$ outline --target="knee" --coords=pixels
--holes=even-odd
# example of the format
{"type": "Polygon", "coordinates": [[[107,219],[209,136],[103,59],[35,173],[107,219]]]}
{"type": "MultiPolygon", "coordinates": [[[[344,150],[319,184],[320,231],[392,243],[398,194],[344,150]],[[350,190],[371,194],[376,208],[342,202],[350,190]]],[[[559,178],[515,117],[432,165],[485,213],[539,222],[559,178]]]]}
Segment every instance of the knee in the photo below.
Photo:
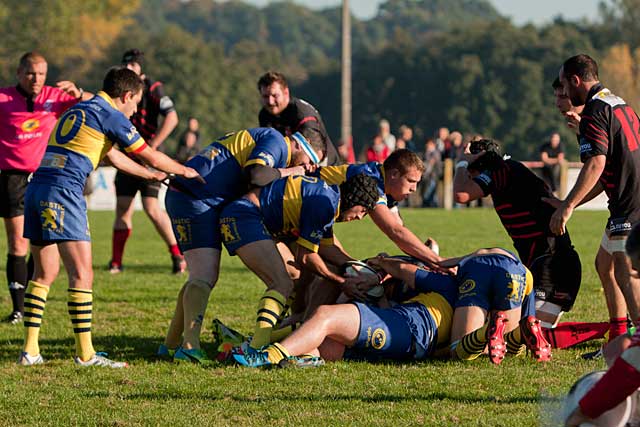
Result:
{"type": "Polygon", "coordinates": [[[320,305],[315,311],[312,317],[316,319],[316,321],[320,321],[323,323],[321,324],[326,324],[328,320],[332,318],[333,310],[334,312],[334,307],[330,305],[320,305]]]}

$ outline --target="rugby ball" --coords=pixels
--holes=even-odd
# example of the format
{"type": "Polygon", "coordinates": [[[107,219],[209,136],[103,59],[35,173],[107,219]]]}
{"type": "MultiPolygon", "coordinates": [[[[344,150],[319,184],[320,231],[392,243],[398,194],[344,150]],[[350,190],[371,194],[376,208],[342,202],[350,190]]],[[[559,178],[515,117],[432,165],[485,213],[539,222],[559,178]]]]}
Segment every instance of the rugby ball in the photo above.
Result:
{"type": "MultiPolygon", "coordinates": [[[[631,396],[627,396],[627,398],[614,408],[604,413],[596,419],[581,424],[582,427],[624,427],[631,417],[635,409],[633,400],[631,396]]],[[[565,399],[563,410],[563,419],[565,422],[578,406],[579,402],[584,396],[604,375],[607,371],[597,371],[586,374],[575,382],[565,399]]]]}
{"type": "MultiPolygon", "coordinates": [[[[368,275],[377,276],[377,271],[367,264],[361,261],[348,261],[345,266],[345,271],[344,275],[347,277],[355,277],[359,275],[368,275]]],[[[378,299],[382,297],[384,293],[384,287],[379,284],[370,289],[367,293],[367,297],[374,299],[378,299]]]]}

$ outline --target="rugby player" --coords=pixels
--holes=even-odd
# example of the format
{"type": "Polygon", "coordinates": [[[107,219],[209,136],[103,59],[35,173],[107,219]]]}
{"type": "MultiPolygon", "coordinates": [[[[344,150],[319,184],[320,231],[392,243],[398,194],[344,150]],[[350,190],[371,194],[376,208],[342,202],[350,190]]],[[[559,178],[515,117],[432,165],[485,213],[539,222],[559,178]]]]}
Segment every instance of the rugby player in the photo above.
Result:
{"type": "Polygon", "coordinates": [[[483,139],[471,142],[465,149],[464,159],[457,163],[454,179],[454,197],[458,203],[465,203],[491,195],[494,207],[524,265],[530,269],[534,276],[536,315],[542,323],[548,341],[556,348],[566,348],[585,341],[603,337],[609,328],[609,323],[604,322],[590,323],[558,322],[562,314],[572,309],[579,290],[581,281],[581,265],[579,256],[573,247],[568,232],[560,236],[553,234],[549,228],[549,221],[555,209],[545,201],[553,199],[551,191],[543,181],[521,163],[510,159],[503,159],[498,144],[490,140],[483,139]]]}
{"type": "Polygon", "coordinates": [[[455,305],[451,330],[451,356],[463,360],[473,360],[480,356],[488,345],[490,362],[500,364],[508,350],[516,355],[520,354],[525,344],[531,351],[534,357],[541,361],[549,361],[551,356],[551,347],[544,337],[535,314],[533,300],[530,296],[533,289],[533,278],[530,272],[512,253],[500,248],[479,249],[466,256],[445,260],[441,264],[447,267],[457,266],[458,298],[455,305]]]}
{"type": "Polygon", "coordinates": [[[52,133],[43,159],[27,189],[25,197],[25,237],[29,238],[35,266],[33,278],[29,283],[25,297],[25,343],[18,362],[23,365],[43,364],[38,341],[39,331],[50,286],[58,275],[61,258],[67,272],[69,284],[67,305],[74,331],[76,352],[74,360],[78,366],[104,366],[116,368],[126,367],[126,363],[112,361],[94,350],[91,337],[93,275],[90,237],[83,188],[87,177],[105,156],[119,169],[149,179],[164,179],[165,174],[148,170],[111,147],[114,141],[126,152],[133,154],[157,170],[190,178],[202,179],[196,171],[180,164],[148,146],[128,119],[135,111],[142,95],[143,83],[136,73],[125,68],[113,68],[107,74],[103,83],[103,90],[90,100],[80,103],[63,114],[52,133]]]}
{"type": "Polygon", "coordinates": [[[242,198],[226,206],[220,217],[220,230],[225,246],[231,255],[238,255],[246,266],[250,268],[266,285],[267,289],[259,303],[254,334],[250,346],[256,350],[272,341],[271,333],[285,311],[286,302],[294,287],[294,282],[288,274],[283,260],[276,247],[275,240],[283,240],[292,243],[295,260],[302,270],[311,272],[338,286],[347,294],[352,294],[361,282],[360,278],[345,278],[333,272],[326,263],[339,266],[352,259],[333,239],[333,221],[344,222],[362,219],[378,200],[378,192],[375,180],[371,177],[361,174],[350,178],[339,186],[330,186],[318,178],[302,176],[295,176],[278,180],[263,188],[253,190],[242,198]]]}
{"type": "Polygon", "coordinates": [[[339,165],[343,163],[334,145],[329,136],[322,119],[316,108],[307,101],[291,96],[286,78],[283,74],[277,72],[269,71],[259,78],[257,85],[263,107],[259,113],[259,126],[264,127],[273,127],[285,136],[307,129],[312,129],[320,133],[326,146],[326,156],[321,165],[339,165]]]}
{"type": "Polygon", "coordinates": [[[280,343],[274,343],[258,351],[233,355],[237,362],[242,365],[252,367],[276,365],[282,367],[292,364],[300,366],[317,366],[323,362],[317,356],[332,361],[347,358],[374,360],[384,359],[407,360],[420,360],[435,356],[448,342],[457,290],[455,276],[431,272],[419,267],[412,262],[390,257],[378,257],[369,260],[370,264],[406,284],[412,296],[400,304],[393,307],[379,308],[359,302],[320,306],[309,320],[280,343]]]}
{"type": "MultiPolygon", "coordinates": [[[[604,349],[605,357],[610,368],[604,376],[582,397],[577,408],[566,421],[566,426],[576,426],[585,425],[591,420],[597,418],[605,412],[615,407],[630,395],[640,389],[640,331],[636,329],[636,332],[622,335],[604,349]]],[[[631,231],[626,242],[626,252],[632,264],[632,273],[636,278],[640,269],[640,226],[636,225],[631,231]]],[[[639,408],[635,408],[636,416],[639,408]]]]}
{"type": "MultiPolygon", "coordinates": [[[[116,207],[116,215],[113,227],[112,244],[112,255],[109,265],[109,270],[113,275],[122,272],[122,260],[126,243],[132,232],[132,219],[134,211],[134,197],[140,192],[143,209],[166,244],[171,255],[173,273],[183,273],[186,267],[184,259],[171,228],[170,218],[157,202],[161,184],[156,181],[150,181],[138,178],[119,171],[115,178],[115,185],[117,200],[116,207]]],[[[123,54],[122,65],[132,70],[141,77],[145,85],[142,98],[131,120],[142,137],[152,149],[160,150],[163,143],[179,123],[179,119],[172,99],[165,94],[162,82],[150,80],[142,70],[144,63],[144,53],[137,49],[130,49],[123,54]],[[163,117],[162,123],[158,124],[161,116],[163,117]]]]}
{"type": "Polygon", "coordinates": [[[16,73],[17,85],[0,89],[0,217],[4,217],[4,223],[8,244],[8,251],[6,265],[6,276],[12,303],[12,312],[5,320],[13,325],[23,320],[24,295],[29,277],[26,257],[29,243],[23,236],[24,220],[24,197],[29,175],[36,170],[44,154],[48,138],[57,120],[63,112],[83,98],[87,99],[92,95],[76,87],[74,83],[69,81],[59,81],[55,87],[46,85],[47,63],[44,57],[36,52],[27,52],[20,58],[16,73]]]}
{"type": "Polygon", "coordinates": [[[208,360],[207,355],[201,350],[199,336],[210,293],[218,279],[221,250],[221,238],[218,222],[222,207],[246,193],[250,187],[261,187],[279,178],[294,175],[304,175],[305,171],[317,165],[324,156],[324,143],[316,131],[306,129],[287,138],[272,128],[255,128],[228,134],[215,141],[186,163],[200,173],[205,179],[205,184],[179,178],[173,180],[166,197],[166,205],[175,235],[186,260],[189,270],[188,279],[178,294],[176,309],[163,345],[158,350],[158,355],[197,363],[208,360]]]}
{"type": "Polygon", "coordinates": [[[618,332],[623,333],[626,327],[627,310],[634,323],[638,322],[640,314],[640,280],[631,276],[631,263],[624,251],[626,239],[634,224],[640,220],[640,180],[639,119],[634,110],[619,97],[613,94],[599,82],[597,63],[589,56],[582,54],[567,59],[560,70],[559,79],[573,106],[584,105],[579,126],[580,157],[584,164],[573,188],[564,201],[560,203],[550,220],[550,228],[553,233],[561,235],[567,231],[565,227],[575,208],[605,191],[609,200],[608,207],[610,214],[596,258],[596,265],[599,276],[608,279],[602,281],[611,322],[619,325],[618,332]]]}

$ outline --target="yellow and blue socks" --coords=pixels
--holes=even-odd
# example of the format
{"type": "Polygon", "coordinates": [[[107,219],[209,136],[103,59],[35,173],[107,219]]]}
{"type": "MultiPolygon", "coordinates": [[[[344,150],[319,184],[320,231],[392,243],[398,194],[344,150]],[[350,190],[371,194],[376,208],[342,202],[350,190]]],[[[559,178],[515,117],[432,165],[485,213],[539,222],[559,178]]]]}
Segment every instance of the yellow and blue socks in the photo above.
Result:
{"type": "Polygon", "coordinates": [[[274,327],[277,323],[284,310],[286,301],[286,297],[275,290],[267,290],[262,297],[258,306],[256,323],[254,335],[250,346],[255,349],[261,348],[271,342],[271,335],[274,327]]]}
{"type": "Polygon", "coordinates": [[[40,328],[49,290],[49,287],[34,281],[29,281],[25,296],[24,309],[25,307],[24,315],[25,341],[23,350],[32,356],[37,356],[40,352],[38,340],[40,328]]]}
{"type": "Polygon", "coordinates": [[[517,328],[505,334],[504,337],[507,349],[507,352],[515,356],[520,356],[525,354],[526,350],[526,344],[522,336],[521,331],[519,326],[517,328]]]}
{"type": "Polygon", "coordinates": [[[88,289],[68,288],[68,311],[71,321],[73,327],[76,347],[76,355],[83,361],[87,361],[93,357],[96,353],[93,347],[91,334],[92,312],[92,291],[88,289]]]}
{"type": "Polygon", "coordinates": [[[487,322],[484,326],[464,336],[459,342],[455,348],[455,352],[458,359],[463,360],[473,360],[479,357],[483,352],[487,344],[487,330],[489,323],[487,322]]]}
{"type": "Polygon", "coordinates": [[[275,365],[279,364],[282,360],[290,358],[290,356],[288,352],[281,344],[277,343],[273,343],[264,349],[268,356],[268,359],[270,363],[275,365]]]}

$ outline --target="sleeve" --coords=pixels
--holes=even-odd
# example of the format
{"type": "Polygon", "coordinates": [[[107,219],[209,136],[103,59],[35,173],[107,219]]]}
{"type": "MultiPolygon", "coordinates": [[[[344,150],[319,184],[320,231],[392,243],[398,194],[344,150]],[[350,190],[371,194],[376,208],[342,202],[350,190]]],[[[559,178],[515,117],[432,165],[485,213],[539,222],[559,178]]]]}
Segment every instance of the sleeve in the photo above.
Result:
{"type": "Polygon", "coordinates": [[[483,192],[484,196],[486,196],[505,189],[507,184],[508,170],[506,163],[503,163],[500,167],[495,170],[489,170],[489,169],[482,171],[478,176],[471,178],[475,183],[479,185],[483,192]]]}
{"type": "Polygon", "coordinates": [[[58,94],[55,104],[54,102],[54,107],[53,112],[58,119],[65,111],[79,102],[80,100],[65,92],[61,90],[56,88],[58,94]]]}
{"type": "Polygon", "coordinates": [[[330,239],[333,244],[333,233],[332,229],[335,215],[335,207],[329,197],[321,195],[304,199],[300,215],[300,224],[299,235],[296,243],[314,252],[317,252],[321,243],[329,245],[329,241],[324,239],[330,239]]]}
{"type": "Polygon", "coordinates": [[[600,155],[607,155],[609,147],[609,125],[608,120],[603,113],[605,109],[602,111],[591,111],[581,117],[579,128],[580,132],[579,141],[580,156],[582,163],[592,157],[600,155]]]}
{"type": "Polygon", "coordinates": [[[257,165],[268,166],[274,168],[287,168],[289,153],[283,136],[274,129],[268,129],[263,133],[259,133],[254,136],[255,142],[255,146],[249,155],[244,166],[257,165]]]}
{"type": "Polygon", "coordinates": [[[321,167],[314,175],[318,176],[329,185],[339,185],[345,182],[347,178],[349,172],[349,168],[353,168],[355,165],[343,165],[341,166],[331,166],[321,167]]]}
{"type": "Polygon", "coordinates": [[[271,124],[268,118],[267,113],[263,107],[259,112],[258,119],[260,128],[261,127],[269,127],[272,125],[271,124]]]}
{"type": "Polygon", "coordinates": [[[596,418],[605,412],[613,408],[623,401],[624,399],[640,387],[640,348],[637,344],[624,351],[607,372],[580,401],[579,405],[583,413],[591,418],[596,418]]]}
{"type": "Polygon", "coordinates": [[[105,123],[105,133],[109,139],[113,141],[122,149],[127,153],[131,154],[135,154],[145,149],[147,145],[143,138],[141,137],[136,128],[122,113],[117,112],[117,114],[113,114],[105,123]]]}
{"type": "Polygon", "coordinates": [[[161,115],[165,116],[172,111],[176,111],[174,103],[172,99],[164,93],[164,85],[160,82],[155,82],[151,88],[151,94],[158,104],[158,110],[161,115]]]}

